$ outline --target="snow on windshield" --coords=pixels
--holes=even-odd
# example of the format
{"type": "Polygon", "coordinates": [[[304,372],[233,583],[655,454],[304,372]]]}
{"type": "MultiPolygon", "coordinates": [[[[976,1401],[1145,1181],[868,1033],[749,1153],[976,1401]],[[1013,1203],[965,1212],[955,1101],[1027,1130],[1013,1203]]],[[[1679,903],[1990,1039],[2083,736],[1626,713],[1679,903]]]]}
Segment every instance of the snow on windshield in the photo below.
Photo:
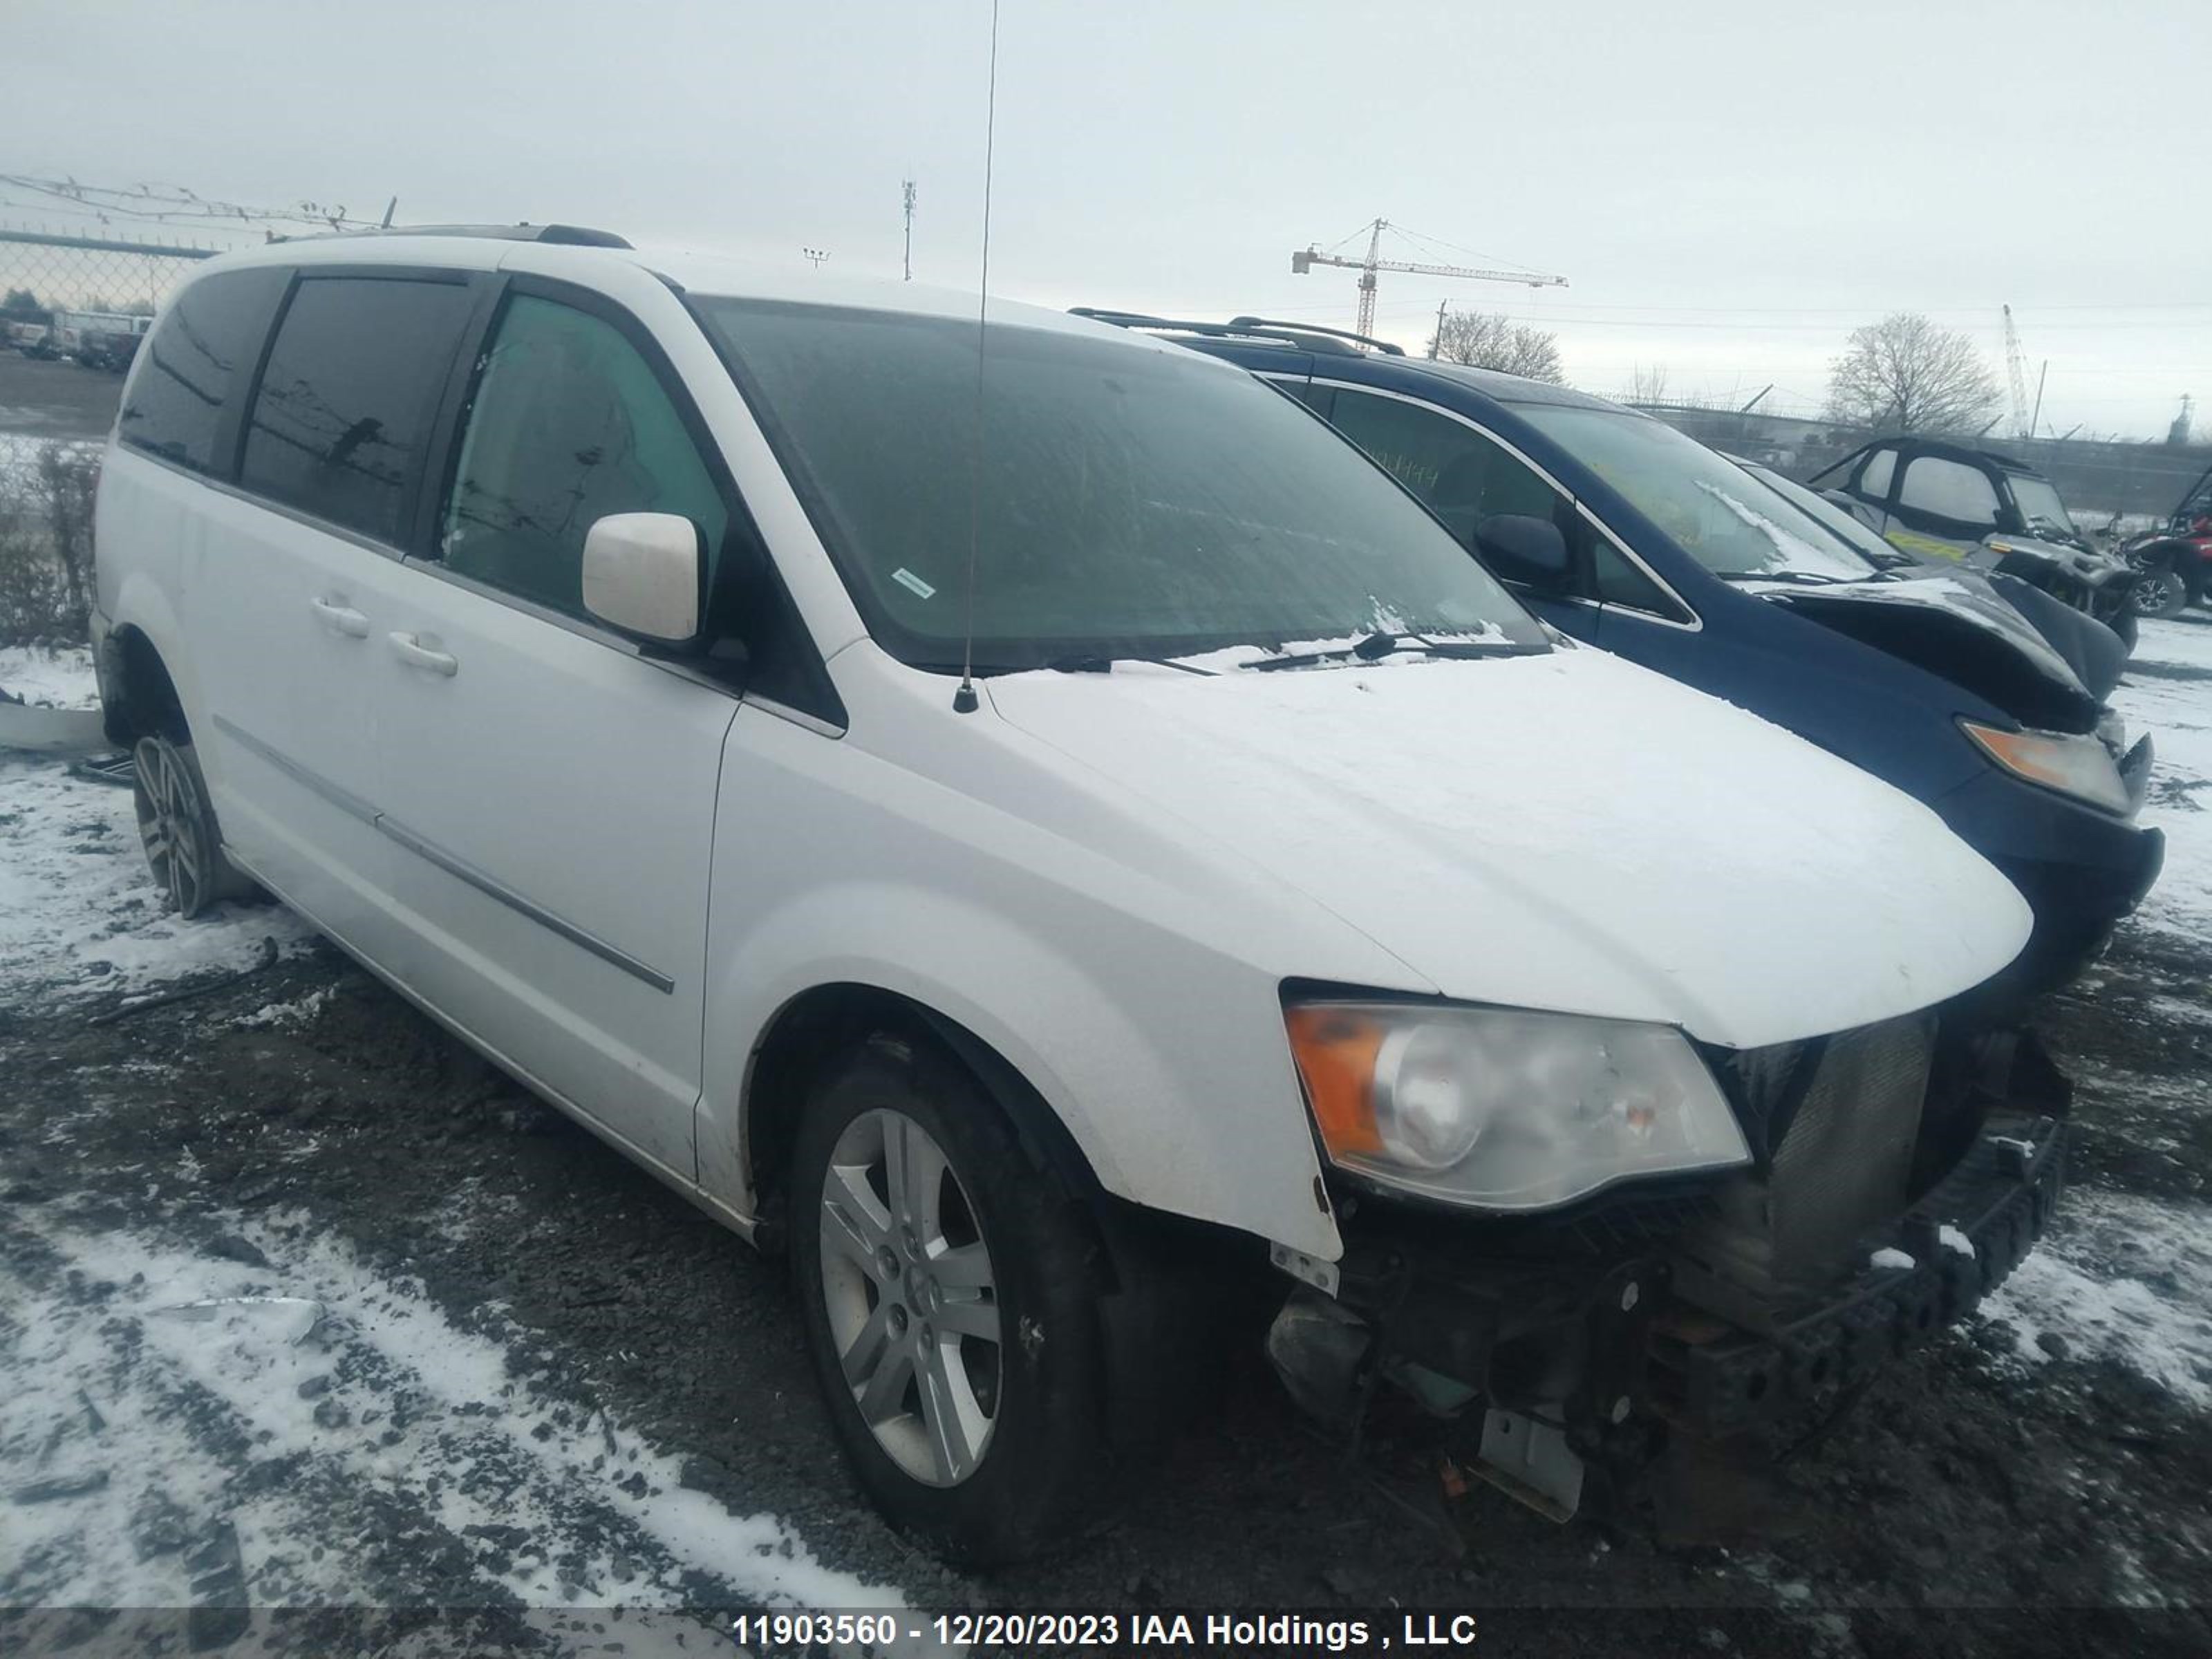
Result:
{"type": "Polygon", "coordinates": [[[1771,562],[1753,568],[1769,573],[1779,570],[1853,580],[1863,578],[1867,573],[1862,562],[1838,557],[1830,550],[1797,534],[1763,514],[1736,494],[1709,480],[1699,479],[1697,487],[1705,491],[1744,524],[1753,529],[1771,544],[1775,556],[1771,562]]]}
{"type": "Polygon", "coordinates": [[[1785,571],[1840,580],[1856,580],[1867,574],[1864,564],[1838,547],[1813,540],[1786,527],[1801,516],[1795,507],[1729,460],[1659,421],[1629,411],[1602,407],[1522,404],[1516,410],[1595,474],[1692,557],[1717,574],[1772,574],[1785,571]]]}

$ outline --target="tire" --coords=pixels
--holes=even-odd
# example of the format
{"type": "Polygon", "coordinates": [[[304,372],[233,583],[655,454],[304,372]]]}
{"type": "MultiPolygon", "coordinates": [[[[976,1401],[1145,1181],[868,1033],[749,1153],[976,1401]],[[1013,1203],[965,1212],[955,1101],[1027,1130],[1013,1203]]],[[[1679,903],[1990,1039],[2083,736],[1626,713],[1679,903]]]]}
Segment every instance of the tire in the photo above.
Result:
{"type": "Polygon", "coordinates": [[[148,862],[168,907],[186,920],[199,918],[222,900],[247,897],[257,890],[252,882],[234,867],[222,852],[222,840],[204,777],[191,743],[179,744],[165,734],[142,738],[134,748],[133,803],[148,862]]]}
{"type": "Polygon", "coordinates": [[[2144,570],[2130,592],[2129,601],[2135,616],[2164,620],[2178,615],[2190,604],[2191,595],[2185,578],[2170,565],[2160,565],[2144,570]]]}
{"type": "Polygon", "coordinates": [[[990,1568],[1035,1555],[1072,1531],[1088,1509],[1103,1474],[1106,1358],[1098,1310],[1101,1253],[1089,1215],[1060,1178],[1027,1155],[1010,1123],[972,1076],[933,1045],[879,1033],[828,1073],[811,1094],[794,1141],[791,1171],[791,1267],[811,1359],[840,1443],[860,1484],[891,1524],[963,1568],[990,1568]]]}

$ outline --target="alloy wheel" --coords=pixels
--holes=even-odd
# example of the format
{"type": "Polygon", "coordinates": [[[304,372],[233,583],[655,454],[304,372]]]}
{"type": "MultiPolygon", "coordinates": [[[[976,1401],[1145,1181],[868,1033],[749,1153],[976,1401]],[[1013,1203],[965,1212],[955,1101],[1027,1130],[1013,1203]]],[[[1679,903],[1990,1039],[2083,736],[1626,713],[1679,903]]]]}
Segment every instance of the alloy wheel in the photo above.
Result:
{"type": "Polygon", "coordinates": [[[863,1111],[844,1127],[829,1161],[820,1197],[821,1285],[830,1333],[855,1404],[881,1449],[912,1479],[936,1487],[957,1486],[980,1469],[994,1431],[1002,1383],[1001,1330],[993,1263],[968,1196],[941,1146],[918,1121],[894,1109],[863,1111]]]}
{"type": "Polygon", "coordinates": [[[190,918],[204,907],[212,861],[204,833],[204,819],[197,788],[173,745],[157,738],[142,738],[134,750],[137,785],[133,796],[142,840],[149,866],[171,908],[190,918]]]}
{"type": "Polygon", "coordinates": [[[2178,578],[2162,569],[2145,573],[2140,577],[2130,596],[2138,614],[2162,617],[2181,607],[2174,603],[2174,589],[2178,578]]]}

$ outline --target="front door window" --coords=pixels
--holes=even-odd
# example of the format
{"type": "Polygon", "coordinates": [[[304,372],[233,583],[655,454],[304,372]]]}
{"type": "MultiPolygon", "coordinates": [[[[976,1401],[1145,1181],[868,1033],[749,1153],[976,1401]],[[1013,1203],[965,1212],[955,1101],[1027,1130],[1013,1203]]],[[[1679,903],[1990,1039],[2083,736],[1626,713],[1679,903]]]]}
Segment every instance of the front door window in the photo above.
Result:
{"type": "Polygon", "coordinates": [[[581,557],[586,533],[598,519],[613,514],[648,511],[678,514],[701,526],[710,568],[724,544],[728,513],[675,405],[640,352],[611,324],[565,304],[525,295],[509,303],[495,336],[470,409],[461,454],[441,527],[440,555],[448,568],[526,599],[581,617],[581,557]]]}

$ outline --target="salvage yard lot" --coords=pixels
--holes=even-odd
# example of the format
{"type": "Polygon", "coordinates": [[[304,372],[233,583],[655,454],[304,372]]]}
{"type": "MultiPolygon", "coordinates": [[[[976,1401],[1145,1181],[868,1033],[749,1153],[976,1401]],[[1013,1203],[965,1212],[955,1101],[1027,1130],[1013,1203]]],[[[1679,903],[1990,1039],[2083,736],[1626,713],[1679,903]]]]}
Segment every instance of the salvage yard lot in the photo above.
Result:
{"type": "MultiPolygon", "coordinates": [[[[726,1651],[697,1609],[744,1605],[1500,1608],[1497,1652],[1573,1651],[1589,1631],[1550,1609],[1611,1609],[1643,1653],[1917,1651],[1926,1609],[1950,1609],[1942,1643],[1951,1652],[2074,1651],[2088,1638],[2187,1653],[2212,1644],[2212,617],[2149,624],[2117,702],[2161,757],[2147,816],[2170,836],[2166,877],[2105,962],[2050,1010],[2050,1038],[2078,1082],[2073,1198],[2057,1231],[1974,1321],[1885,1376],[1832,1434],[1789,1465],[1774,1525],[1734,1546],[1663,1547],[1647,1528],[1551,1528],[1480,1487],[1442,1525],[1433,1473],[1385,1436],[1358,1469],[1306,1432],[1257,1362],[1099,1532],[1054,1559],[988,1582],[954,1576],[890,1534],[842,1472],[802,1358],[781,1267],[764,1261],[456,1045],[279,909],[246,906],[192,926],[161,914],[137,851],[128,795],[46,763],[0,762],[0,1636],[104,1651],[126,1628],[60,1607],[198,1608],[127,1632],[157,1651],[235,1634],[251,1601],[258,1636],[299,1644],[281,1609],[358,1608],[346,1646],[413,1632],[410,1650],[726,1651]],[[404,1608],[447,1609],[443,1626],[416,1631],[404,1608]]],[[[0,683],[64,702],[89,694],[82,655],[2,654],[0,683]]]]}

